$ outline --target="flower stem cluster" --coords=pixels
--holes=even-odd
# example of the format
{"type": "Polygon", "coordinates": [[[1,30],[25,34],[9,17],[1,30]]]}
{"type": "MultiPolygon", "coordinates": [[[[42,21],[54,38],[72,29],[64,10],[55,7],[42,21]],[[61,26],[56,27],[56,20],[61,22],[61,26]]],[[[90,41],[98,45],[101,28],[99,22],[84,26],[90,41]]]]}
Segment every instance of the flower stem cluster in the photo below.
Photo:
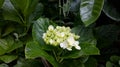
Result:
{"type": "Polygon", "coordinates": [[[72,47],[74,47],[79,50],[81,49],[79,45],[79,41],[76,41],[76,39],[77,39],[81,36],[76,35],[72,33],[71,34],[71,30],[70,27],[58,26],[55,28],[51,25],[48,27],[48,31],[47,29],[46,33],[43,34],[43,38],[46,43],[54,46],[59,46],[64,49],[66,49],[70,51],[72,50],[72,47]]]}

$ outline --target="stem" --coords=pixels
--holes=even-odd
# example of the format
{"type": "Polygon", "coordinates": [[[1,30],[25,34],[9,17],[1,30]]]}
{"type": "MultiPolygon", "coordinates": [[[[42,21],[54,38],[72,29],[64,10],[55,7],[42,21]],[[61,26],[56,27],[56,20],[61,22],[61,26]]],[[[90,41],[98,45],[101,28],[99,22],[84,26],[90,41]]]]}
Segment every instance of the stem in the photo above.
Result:
{"type": "Polygon", "coordinates": [[[53,53],[57,61],[59,61],[56,54],[54,50],[53,49],[53,53]]]}
{"type": "Polygon", "coordinates": [[[43,58],[41,58],[42,61],[45,67],[50,67],[49,63],[43,58]]]}

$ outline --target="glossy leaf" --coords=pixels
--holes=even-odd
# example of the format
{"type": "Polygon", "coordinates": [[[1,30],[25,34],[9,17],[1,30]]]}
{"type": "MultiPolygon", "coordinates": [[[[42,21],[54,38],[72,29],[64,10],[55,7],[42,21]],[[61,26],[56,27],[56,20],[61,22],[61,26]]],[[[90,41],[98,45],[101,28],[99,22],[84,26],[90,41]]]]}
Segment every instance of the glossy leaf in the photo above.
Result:
{"type": "Polygon", "coordinates": [[[4,0],[0,0],[0,8],[1,8],[4,2],[4,0]]]}
{"type": "Polygon", "coordinates": [[[9,0],[5,0],[5,1],[2,8],[3,10],[3,16],[5,20],[9,20],[14,21],[21,23],[21,21],[20,17],[21,17],[14,7],[13,6],[9,0]]]}
{"type": "Polygon", "coordinates": [[[5,63],[9,63],[16,59],[18,57],[15,55],[2,55],[4,56],[0,56],[0,60],[4,61],[5,63]]]}
{"type": "Polygon", "coordinates": [[[87,26],[95,22],[98,18],[101,12],[104,2],[104,0],[81,0],[80,7],[80,13],[81,19],[85,25],[86,26],[87,26]]]}
{"type": "Polygon", "coordinates": [[[14,6],[18,11],[21,11],[25,18],[29,17],[29,16],[33,11],[34,10],[36,5],[37,5],[38,1],[39,0],[10,0],[14,6]],[[21,6],[21,4],[22,4],[22,5],[21,6]]]}
{"type": "Polygon", "coordinates": [[[42,3],[38,3],[34,11],[30,17],[30,20],[36,20],[41,16],[43,12],[43,8],[44,8],[42,3]]]}
{"type": "Polygon", "coordinates": [[[53,56],[49,55],[48,53],[41,49],[41,48],[37,42],[28,42],[25,49],[25,55],[27,59],[33,59],[39,57],[45,58],[45,59],[51,63],[54,67],[58,67],[58,64],[53,56]]]}
{"type": "Polygon", "coordinates": [[[42,38],[43,34],[44,33],[45,33],[49,25],[49,20],[47,19],[40,18],[34,23],[32,31],[33,39],[39,41],[41,45],[44,45],[45,44],[42,38]]]}
{"type": "Polygon", "coordinates": [[[119,3],[120,1],[118,0],[114,1],[110,0],[104,0],[105,2],[103,9],[103,12],[110,18],[116,21],[120,21],[120,12],[119,5],[120,7],[119,3]]]}

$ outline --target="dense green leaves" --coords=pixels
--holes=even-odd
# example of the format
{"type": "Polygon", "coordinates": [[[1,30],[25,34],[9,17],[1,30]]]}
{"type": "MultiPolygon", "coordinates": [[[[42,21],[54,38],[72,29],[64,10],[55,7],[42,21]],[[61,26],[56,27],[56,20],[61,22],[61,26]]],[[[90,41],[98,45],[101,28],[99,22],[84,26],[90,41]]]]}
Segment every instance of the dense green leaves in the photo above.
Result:
{"type": "Polygon", "coordinates": [[[23,43],[19,41],[13,41],[15,40],[11,37],[8,37],[4,39],[0,39],[0,55],[2,55],[6,53],[8,53],[20,47],[22,47],[23,43]]]}
{"type": "Polygon", "coordinates": [[[0,0],[0,9],[3,4],[4,0],[0,0]]]}
{"type": "Polygon", "coordinates": [[[40,45],[38,43],[34,42],[28,42],[25,49],[25,54],[26,58],[30,58],[28,59],[32,58],[31,59],[39,57],[41,57],[45,59],[51,63],[54,67],[58,67],[58,64],[53,56],[49,55],[48,53],[41,49],[40,45]]]}
{"type": "Polygon", "coordinates": [[[81,0],[80,7],[80,13],[81,19],[85,25],[86,26],[90,25],[91,24],[96,21],[100,14],[103,6],[104,0],[81,0]]]}

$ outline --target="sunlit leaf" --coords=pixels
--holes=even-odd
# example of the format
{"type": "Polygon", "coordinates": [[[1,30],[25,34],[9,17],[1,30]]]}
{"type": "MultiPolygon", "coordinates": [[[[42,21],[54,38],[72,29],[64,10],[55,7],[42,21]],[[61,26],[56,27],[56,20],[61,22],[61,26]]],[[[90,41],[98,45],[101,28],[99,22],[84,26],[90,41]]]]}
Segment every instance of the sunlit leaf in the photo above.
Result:
{"type": "Polygon", "coordinates": [[[80,13],[81,19],[85,25],[86,26],[87,26],[95,22],[98,18],[101,12],[104,2],[104,0],[81,0],[80,7],[80,13]]]}

